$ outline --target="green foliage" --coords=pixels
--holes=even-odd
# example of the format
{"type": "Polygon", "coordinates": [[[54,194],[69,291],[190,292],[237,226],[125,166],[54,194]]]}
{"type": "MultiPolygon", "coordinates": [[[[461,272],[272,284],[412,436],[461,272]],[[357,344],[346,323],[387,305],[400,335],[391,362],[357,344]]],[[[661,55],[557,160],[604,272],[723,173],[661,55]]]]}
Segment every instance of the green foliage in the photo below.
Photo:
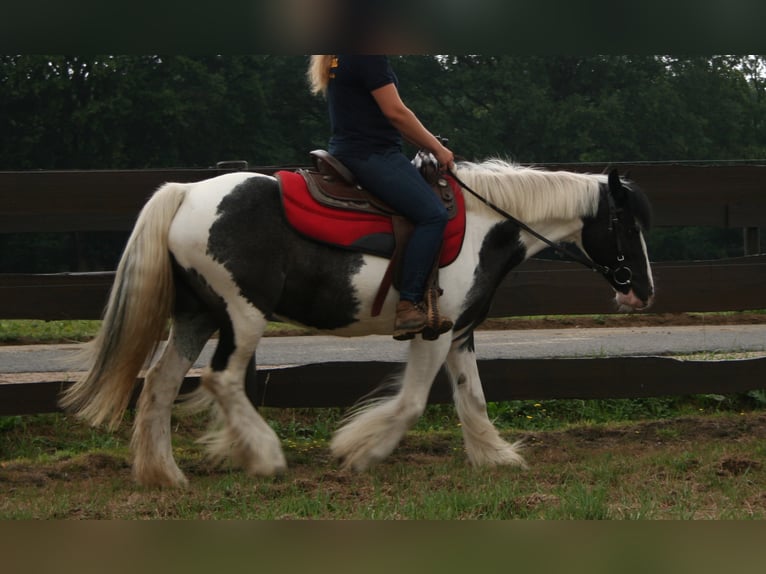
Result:
{"type": "Polygon", "coordinates": [[[442,73],[426,83],[424,66],[405,67],[401,73],[403,89],[415,85],[407,100],[446,136],[451,137],[454,149],[469,158],[499,155],[525,162],[643,161],[709,159],[738,159],[764,156],[764,106],[761,57],[600,56],[581,57],[503,56],[458,56],[445,58],[442,73]]]}
{"type": "Polygon", "coordinates": [[[753,390],[746,393],[747,398],[753,401],[754,405],[760,408],[766,407],[766,390],[761,389],[759,390],[753,390]]]}
{"type": "MultiPolygon", "coordinates": [[[[526,162],[617,161],[714,159],[718,160],[763,157],[766,146],[766,107],[762,56],[471,56],[399,56],[394,61],[404,100],[433,132],[449,137],[456,152],[470,159],[499,155],[526,162]]],[[[209,166],[223,159],[245,159],[255,165],[305,163],[306,151],[326,143],[330,129],[323,100],[310,95],[305,80],[307,56],[25,56],[0,56],[0,132],[0,169],[88,169],[209,166]]]]}
{"type": "Polygon", "coordinates": [[[207,167],[222,159],[245,159],[257,164],[300,161],[315,134],[327,132],[323,109],[318,109],[304,85],[305,57],[250,56],[7,56],[0,58],[0,128],[3,133],[1,169],[103,169],[165,167],[207,167]]]}

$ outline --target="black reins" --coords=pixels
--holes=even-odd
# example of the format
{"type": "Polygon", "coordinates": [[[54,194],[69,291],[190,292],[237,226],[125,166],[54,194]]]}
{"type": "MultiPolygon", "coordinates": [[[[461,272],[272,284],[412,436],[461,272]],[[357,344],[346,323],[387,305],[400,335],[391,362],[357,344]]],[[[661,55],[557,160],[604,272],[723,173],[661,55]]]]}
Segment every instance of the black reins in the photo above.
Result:
{"type": "Polygon", "coordinates": [[[472,189],[459,178],[454,171],[446,172],[465,190],[481,201],[487,206],[508,220],[512,222],[562,255],[595,271],[600,273],[609,280],[622,287],[631,285],[632,271],[624,264],[624,256],[619,235],[616,231],[616,227],[619,223],[618,210],[610,193],[608,197],[610,214],[609,231],[615,233],[617,248],[617,260],[618,266],[614,269],[608,266],[599,264],[579,252],[574,251],[559,243],[555,243],[536,231],[526,224],[480,195],[472,189]]]}

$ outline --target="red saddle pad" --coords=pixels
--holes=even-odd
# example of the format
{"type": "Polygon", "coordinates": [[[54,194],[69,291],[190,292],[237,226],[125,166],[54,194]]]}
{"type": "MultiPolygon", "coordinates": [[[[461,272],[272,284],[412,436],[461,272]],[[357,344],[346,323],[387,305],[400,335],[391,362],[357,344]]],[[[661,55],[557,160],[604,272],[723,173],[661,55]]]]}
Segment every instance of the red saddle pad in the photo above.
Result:
{"type": "MultiPolygon", "coordinates": [[[[288,222],[299,233],[309,238],[325,243],[349,249],[390,258],[394,249],[393,229],[390,217],[329,207],[319,203],[310,195],[304,178],[298,173],[280,170],[276,175],[281,182],[280,186],[284,211],[288,222]]],[[[448,177],[456,198],[457,214],[447,225],[440,260],[440,266],[448,265],[456,259],[462,246],[465,230],[465,206],[462,192],[455,181],[448,177]]]]}

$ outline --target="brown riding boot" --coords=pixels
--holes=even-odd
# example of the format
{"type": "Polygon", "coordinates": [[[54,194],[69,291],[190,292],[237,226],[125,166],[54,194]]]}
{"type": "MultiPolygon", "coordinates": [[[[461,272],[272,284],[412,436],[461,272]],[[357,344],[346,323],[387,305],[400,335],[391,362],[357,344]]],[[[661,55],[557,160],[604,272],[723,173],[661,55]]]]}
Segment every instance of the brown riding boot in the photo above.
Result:
{"type": "Polygon", "coordinates": [[[406,340],[411,339],[417,334],[421,332],[426,325],[427,316],[422,304],[416,304],[410,301],[402,300],[397,303],[393,337],[397,340],[406,340]]]}

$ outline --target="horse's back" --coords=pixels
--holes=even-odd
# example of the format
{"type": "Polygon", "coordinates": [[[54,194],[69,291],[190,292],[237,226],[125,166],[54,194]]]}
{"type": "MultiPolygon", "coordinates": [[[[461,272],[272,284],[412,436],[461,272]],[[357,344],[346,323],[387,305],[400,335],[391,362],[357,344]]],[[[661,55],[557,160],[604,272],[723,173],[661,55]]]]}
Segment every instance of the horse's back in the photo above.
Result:
{"type": "Polygon", "coordinates": [[[185,199],[178,211],[170,230],[170,247],[174,255],[192,242],[199,248],[199,241],[207,241],[210,229],[221,214],[221,206],[225,201],[230,205],[244,201],[249,193],[254,193],[258,189],[277,189],[275,180],[268,176],[246,172],[232,172],[197,182],[185,184],[187,188],[185,199]],[[243,188],[247,189],[247,193],[242,193],[243,188]]]}
{"type": "Polygon", "coordinates": [[[246,172],[233,172],[196,182],[187,184],[187,192],[185,201],[178,213],[177,217],[182,219],[191,215],[204,216],[214,218],[222,201],[227,197],[244,187],[250,189],[272,187],[276,190],[276,182],[272,177],[261,174],[257,174],[246,172]]]}

